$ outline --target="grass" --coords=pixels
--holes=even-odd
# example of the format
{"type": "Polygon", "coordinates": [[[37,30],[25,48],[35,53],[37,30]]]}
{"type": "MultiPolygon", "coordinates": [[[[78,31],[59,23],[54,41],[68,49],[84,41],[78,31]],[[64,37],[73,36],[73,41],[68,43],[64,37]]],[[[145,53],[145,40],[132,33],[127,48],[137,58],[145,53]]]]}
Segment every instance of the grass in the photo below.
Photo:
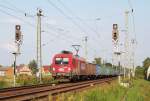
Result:
{"type": "Polygon", "coordinates": [[[150,82],[142,79],[134,79],[131,87],[127,88],[123,87],[118,84],[117,85],[117,81],[115,81],[110,84],[106,84],[97,86],[93,88],[80,92],[70,93],[62,94],[58,96],[57,95],[56,101],[150,101],[150,82]]]}
{"type": "MultiPolygon", "coordinates": [[[[20,86],[24,86],[33,85],[40,84],[39,79],[39,78],[34,77],[36,76],[23,75],[25,74],[21,75],[20,75],[16,77],[16,87],[20,86]]],[[[13,79],[15,78],[11,77],[4,77],[2,78],[1,76],[0,81],[0,89],[4,88],[13,87],[14,86],[13,83],[14,85],[14,80],[13,79]]],[[[52,77],[48,76],[43,76],[42,79],[42,83],[45,84],[54,83],[58,83],[58,81],[52,79],[52,77]]]]}
{"type": "Polygon", "coordinates": [[[13,85],[13,79],[10,77],[3,77],[5,78],[0,78],[0,89],[8,87],[12,87],[13,85]]]}
{"type": "MultiPolygon", "coordinates": [[[[118,81],[114,81],[110,84],[106,84],[108,83],[94,87],[87,90],[75,92],[73,93],[69,93],[61,94],[56,97],[56,101],[150,101],[150,81],[147,81],[143,79],[141,79],[135,78],[137,79],[133,79],[132,85],[128,88],[123,87],[118,84],[118,81]]],[[[9,87],[11,87],[13,83],[12,79],[10,78],[0,79],[0,88],[9,87]]],[[[49,99],[53,99],[52,98],[52,97],[50,94],[49,99]]],[[[53,80],[50,82],[54,82],[53,80]]],[[[47,81],[47,77],[46,80],[44,81],[47,81]]],[[[53,100],[49,100],[51,101],[53,100]]]]}

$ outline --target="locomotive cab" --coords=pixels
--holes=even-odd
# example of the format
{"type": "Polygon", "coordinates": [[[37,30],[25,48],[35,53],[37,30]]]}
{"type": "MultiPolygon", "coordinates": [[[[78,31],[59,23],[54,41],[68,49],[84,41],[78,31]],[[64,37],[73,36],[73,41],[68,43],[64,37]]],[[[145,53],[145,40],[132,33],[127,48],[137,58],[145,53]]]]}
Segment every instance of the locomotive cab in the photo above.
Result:
{"type": "Polygon", "coordinates": [[[56,54],[53,59],[52,64],[52,65],[51,69],[52,75],[54,78],[69,78],[71,74],[72,68],[72,53],[68,53],[64,54],[65,53],[59,53],[61,54],[56,54]]]}

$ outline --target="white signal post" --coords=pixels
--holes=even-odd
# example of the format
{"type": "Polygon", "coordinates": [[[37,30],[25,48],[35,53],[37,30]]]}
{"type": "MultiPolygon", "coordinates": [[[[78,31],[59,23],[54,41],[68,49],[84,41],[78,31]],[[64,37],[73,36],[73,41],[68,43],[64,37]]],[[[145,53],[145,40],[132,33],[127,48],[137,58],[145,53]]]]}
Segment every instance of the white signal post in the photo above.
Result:
{"type": "Polygon", "coordinates": [[[14,88],[16,85],[16,64],[17,56],[21,54],[20,51],[20,47],[23,41],[23,36],[21,32],[21,26],[20,25],[16,25],[15,28],[15,43],[17,50],[16,50],[12,53],[14,56],[14,88]]]}
{"type": "Polygon", "coordinates": [[[113,51],[112,56],[113,54],[112,59],[112,66],[117,65],[120,67],[118,69],[116,66],[116,71],[117,73],[119,69],[119,73],[118,80],[120,84],[121,82],[120,78],[121,80],[120,75],[120,71],[121,73],[120,69],[121,71],[120,62],[120,57],[121,53],[119,49],[119,36],[118,25],[117,24],[113,24],[112,38],[113,46],[113,51]],[[116,60],[116,61],[115,62],[115,60],[116,60]]]}

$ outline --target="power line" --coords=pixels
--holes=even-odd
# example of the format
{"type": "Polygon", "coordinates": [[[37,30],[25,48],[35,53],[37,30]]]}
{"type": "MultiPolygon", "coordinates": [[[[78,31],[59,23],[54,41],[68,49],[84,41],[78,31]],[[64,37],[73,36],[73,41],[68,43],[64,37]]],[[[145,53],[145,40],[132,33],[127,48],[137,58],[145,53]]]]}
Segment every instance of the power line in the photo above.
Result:
{"type": "MultiPolygon", "coordinates": [[[[35,28],[35,25],[32,24],[26,21],[21,18],[7,12],[1,9],[0,8],[0,12],[1,12],[12,17],[24,22],[25,23],[29,25],[34,28],[35,28]]],[[[59,36],[58,34],[57,37],[59,36]]],[[[71,42],[71,41],[70,40],[70,42],[71,42]]]]}
{"type": "Polygon", "coordinates": [[[7,12],[1,9],[0,8],[0,12],[1,12],[12,17],[17,19],[29,25],[29,26],[33,27],[36,26],[26,21],[21,18],[7,12]]]}
{"type": "Polygon", "coordinates": [[[54,28],[54,27],[52,28],[50,27],[50,24],[47,24],[48,26],[47,27],[55,32],[55,33],[58,33],[57,31],[61,32],[63,34],[63,36],[65,36],[70,39],[72,37],[76,38],[77,40],[81,40],[75,36],[68,35],[66,34],[68,32],[64,33],[65,30],[62,29],[61,28],[54,28]],[[61,30],[59,31],[59,29],[61,30]],[[63,32],[63,33],[62,32],[63,32]]]}
{"type": "MultiPolygon", "coordinates": [[[[75,16],[76,18],[80,18],[74,14],[63,2],[60,1],[62,0],[57,0],[65,9],[67,11],[73,16],[75,16]]],[[[83,25],[85,25],[92,31],[96,34],[98,38],[100,38],[99,34],[95,31],[97,30],[95,30],[87,24],[87,23],[80,19],[77,19],[81,22],[82,22],[83,25]]]]}
{"type": "MultiPolygon", "coordinates": [[[[72,16],[73,17],[74,16],[79,19],[76,20],[79,20],[82,24],[86,26],[92,31],[96,34],[97,37],[96,40],[95,40],[93,36],[92,38],[95,42],[96,41],[97,41],[97,45],[99,45],[98,40],[99,42],[98,38],[97,40],[98,37],[100,39],[101,39],[101,38],[96,30],[95,30],[84,21],[77,16],[64,4],[61,0],[57,0],[63,7],[67,12],[68,10],[68,14],[69,12],[72,16]]],[[[98,19],[94,19],[96,20],[100,20],[99,17],[98,19]]]]}
{"type": "MultiPolygon", "coordinates": [[[[4,5],[1,5],[0,3],[0,7],[8,9],[16,12],[16,10],[12,8],[8,7],[4,5]]],[[[21,13],[22,13],[22,12],[21,11],[21,13]]]]}
{"type": "Polygon", "coordinates": [[[27,16],[32,17],[32,18],[36,16],[32,16],[23,10],[20,9],[13,5],[9,2],[5,1],[8,2],[6,3],[12,6],[13,8],[3,5],[0,4],[0,7],[2,7],[10,10],[24,15],[27,16]],[[14,10],[14,8],[15,8],[15,9],[14,10]]]}
{"type": "Polygon", "coordinates": [[[73,23],[73,24],[83,32],[86,33],[86,32],[83,28],[82,29],[80,25],[73,20],[72,19],[68,19],[70,17],[66,15],[65,12],[58,7],[52,2],[49,0],[47,0],[49,4],[59,11],[60,13],[73,23]]]}
{"type": "MultiPolygon", "coordinates": [[[[67,16],[65,12],[54,4],[54,3],[49,0],[47,0],[50,5],[51,5],[56,9],[64,16],[73,23],[75,25],[82,31],[87,34],[87,32],[83,29],[79,26],[81,25],[77,25],[79,24],[77,23],[72,19],[68,19],[70,17],[68,16],[67,16]]],[[[97,45],[99,45],[98,42],[97,45]]],[[[94,38],[93,40],[95,40],[94,38]]]]}
{"type": "Polygon", "coordinates": [[[26,12],[25,11],[18,8],[14,5],[6,0],[5,1],[5,2],[14,8],[16,8],[12,10],[16,10],[14,11],[25,14],[26,12]]]}
{"type": "Polygon", "coordinates": [[[135,22],[134,11],[132,4],[130,0],[128,0],[128,3],[131,10],[132,20],[133,18],[132,22],[133,20],[132,24],[133,22],[133,26],[134,38],[136,38],[135,26],[135,22]]]}

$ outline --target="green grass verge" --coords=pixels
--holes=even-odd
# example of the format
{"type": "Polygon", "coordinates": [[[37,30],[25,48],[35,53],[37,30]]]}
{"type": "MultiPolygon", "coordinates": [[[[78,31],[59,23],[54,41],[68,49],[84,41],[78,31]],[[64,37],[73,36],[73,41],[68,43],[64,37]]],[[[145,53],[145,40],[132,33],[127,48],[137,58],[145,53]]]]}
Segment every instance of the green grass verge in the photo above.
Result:
{"type": "Polygon", "coordinates": [[[119,85],[117,81],[115,81],[110,84],[106,84],[97,86],[91,89],[89,89],[85,91],[73,93],[70,93],[62,94],[57,97],[57,101],[150,101],[150,82],[140,79],[137,79],[133,80],[132,86],[128,88],[123,87],[119,85]]]}

